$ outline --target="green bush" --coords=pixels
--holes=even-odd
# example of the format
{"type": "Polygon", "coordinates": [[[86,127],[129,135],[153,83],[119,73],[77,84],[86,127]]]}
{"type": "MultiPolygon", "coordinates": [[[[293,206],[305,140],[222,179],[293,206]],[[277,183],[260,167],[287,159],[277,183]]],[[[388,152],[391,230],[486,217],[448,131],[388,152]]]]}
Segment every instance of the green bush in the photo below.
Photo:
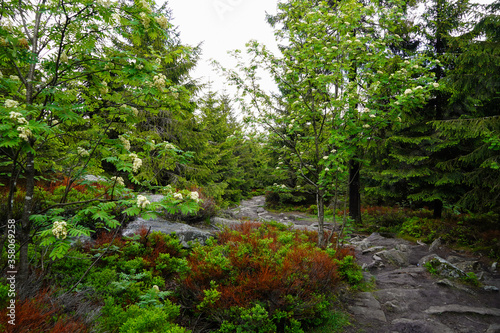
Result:
{"type": "Polygon", "coordinates": [[[340,277],[346,281],[351,285],[356,285],[360,284],[363,280],[363,276],[361,266],[357,265],[353,256],[351,255],[347,255],[341,260],[336,260],[339,266],[338,270],[340,277]]]}
{"type": "Polygon", "coordinates": [[[159,306],[148,306],[144,307],[134,304],[124,308],[120,305],[115,303],[114,298],[110,297],[106,299],[105,304],[101,310],[101,316],[98,321],[98,327],[99,331],[104,332],[136,333],[139,332],[157,332],[184,333],[189,331],[171,322],[179,316],[179,307],[166,300],[159,306]]]}
{"type": "Polygon", "coordinates": [[[337,268],[341,262],[351,281],[355,280],[354,262],[344,259],[342,255],[346,251],[328,252],[315,246],[317,233],[277,228],[270,224],[245,223],[233,230],[228,229],[220,233],[216,240],[208,240],[205,246],[196,246],[188,258],[190,270],[179,281],[178,298],[184,307],[189,310],[193,316],[199,316],[209,322],[220,325],[222,332],[265,332],[300,332],[300,325],[318,325],[326,319],[325,313],[329,310],[330,299],[326,295],[332,295],[340,280],[337,268]]]}

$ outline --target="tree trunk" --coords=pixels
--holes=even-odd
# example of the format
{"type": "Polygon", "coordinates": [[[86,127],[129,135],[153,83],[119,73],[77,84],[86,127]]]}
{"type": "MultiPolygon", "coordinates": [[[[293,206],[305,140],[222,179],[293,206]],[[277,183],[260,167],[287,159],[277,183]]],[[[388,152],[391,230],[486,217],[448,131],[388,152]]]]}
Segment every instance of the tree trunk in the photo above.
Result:
{"type": "Polygon", "coordinates": [[[361,224],[362,220],[361,217],[360,182],[360,163],[352,159],[349,163],[349,215],[353,220],[355,224],[361,224]]]}
{"type": "Polygon", "coordinates": [[[30,239],[31,227],[30,216],[32,212],[35,180],[34,155],[30,151],[27,155],[26,171],[25,175],[26,179],[26,191],[24,208],[21,220],[19,224],[20,226],[19,230],[16,230],[18,235],[20,244],[19,253],[18,271],[17,280],[22,283],[27,281],[29,274],[28,244],[30,243],[30,239]]]}
{"type": "Polygon", "coordinates": [[[437,199],[433,201],[433,218],[441,218],[442,216],[443,207],[443,203],[441,200],[437,199]]]}
{"type": "Polygon", "coordinates": [[[317,242],[318,247],[324,246],[324,200],[322,191],[318,191],[316,195],[317,202],[318,216],[318,244],[317,242]]]}

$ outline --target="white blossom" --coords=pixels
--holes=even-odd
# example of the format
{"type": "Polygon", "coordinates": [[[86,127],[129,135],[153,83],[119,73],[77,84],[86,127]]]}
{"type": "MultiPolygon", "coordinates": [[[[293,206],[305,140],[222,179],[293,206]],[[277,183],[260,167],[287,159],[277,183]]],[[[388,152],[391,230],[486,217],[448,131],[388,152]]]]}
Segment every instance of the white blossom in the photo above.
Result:
{"type": "Polygon", "coordinates": [[[133,172],[137,172],[139,170],[143,163],[141,159],[136,156],[138,155],[134,153],[130,153],[132,154],[129,154],[129,157],[133,159],[133,167],[132,165],[133,172]]]}
{"type": "Polygon", "coordinates": [[[9,99],[6,99],[4,103],[5,107],[10,108],[15,108],[19,106],[19,102],[9,99]]]}
{"type": "Polygon", "coordinates": [[[149,3],[145,0],[140,0],[139,2],[142,7],[149,13],[151,12],[151,8],[149,3]]]}
{"type": "Polygon", "coordinates": [[[434,88],[438,88],[439,87],[439,83],[436,82],[432,83],[432,84],[434,88]]]}
{"type": "Polygon", "coordinates": [[[406,95],[411,94],[412,93],[412,89],[406,89],[404,93],[406,95]]]}
{"type": "Polygon", "coordinates": [[[89,156],[90,153],[85,149],[81,147],[77,147],[77,154],[80,156],[84,157],[89,156]]]}
{"type": "Polygon", "coordinates": [[[371,127],[370,126],[369,124],[364,124],[362,127],[367,129],[371,127]]]}
{"type": "MultiPolygon", "coordinates": [[[[153,83],[157,88],[161,90],[165,87],[166,81],[166,76],[160,73],[160,74],[155,75],[153,78],[153,83]]],[[[161,58],[156,58],[159,59],[161,58]]]]}
{"type": "Polygon", "coordinates": [[[183,200],[183,197],[181,193],[178,192],[174,194],[174,198],[179,200],[183,200]]]}
{"type": "Polygon", "coordinates": [[[111,16],[111,25],[112,23],[115,27],[116,26],[120,25],[121,22],[121,18],[120,14],[119,14],[115,12],[111,16]]]}
{"type": "Polygon", "coordinates": [[[113,176],[112,178],[111,176],[111,181],[112,180],[114,184],[115,182],[117,186],[123,187],[125,186],[124,181],[125,180],[121,177],[113,176]]]}
{"type": "Polygon", "coordinates": [[[139,112],[137,108],[133,107],[131,107],[131,109],[135,116],[138,116],[139,112]]]}
{"type": "Polygon", "coordinates": [[[124,137],[120,135],[119,138],[123,145],[126,150],[130,150],[131,146],[131,144],[129,140],[124,137]]]}
{"type": "Polygon", "coordinates": [[[109,90],[107,86],[107,82],[106,81],[102,81],[102,87],[99,88],[100,92],[104,95],[108,93],[109,90]]]}
{"type": "Polygon", "coordinates": [[[60,238],[65,239],[67,236],[67,231],[66,226],[67,228],[67,223],[64,221],[55,221],[53,224],[52,231],[53,235],[57,238],[59,239],[60,238]]]}
{"type": "Polygon", "coordinates": [[[148,28],[150,23],[150,18],[145,12],[141,12],[140,14],[141,20],[145,28],[148,28]]]}
{"type": "Polygon", "coordinates": [[[189,195],[191,199],[197,202],[199,202],[199,193],[195,191],[191,191],[189,195]]]}
{"type": "Polygon", "coordinates": [[[165,142],[165,148],[168,149],[174,150],[175,148],[175,146],[171,143],[165,142]]]}
{"type": "Polygon", "coordinates": [[[63,52],[60,57],[60,61],[66,63],[67,63],[69,59],[68,58],[67,54],[64,52],[63,52]]]}
{"type": "Polygon", "coordinates": [[[158,16],[160,17],[156,17],[155,19],[159,26],[164,29],[167,29],[169,25],[168,19],[164,16],[158,16]]]}
{"type": "Polygon", "coordinates": [[[150,202],[146,197],[142,195],[138,195],[137,198],[137,206],[140,208],[146,208],[150,203],[150,202]]]}
{"type": "Polygon", "coordinates": [[[32,135],[32,133],[30,129],[26,127],[18,127],[17,130],[20,131],[19,137],[24,140],[27,141],[29,141],[29,137],[33,136],[32,135]]]}
{"type": "Polygon", "coordinates": [[[337,150],[336,149],[332,149],[331,152],[333,154],[337,152],[337,150]]]}
{"type": "Polygon", "coordinates": [[[325,171],[328,172],[331,170],[329,168],[325,168],[325,171]]]}
{"type": "Polygon", "coordinates": [[[370,114],[369,118],[370,116],[370,118],[374,118],[377,116],[374,114],[370,114]]]}
{"type": "Polygon", "coordinates": [[[14,75],[10,75],[10,78],[11,80],[20,81],[20,78],[18,76],[14,75]]]}

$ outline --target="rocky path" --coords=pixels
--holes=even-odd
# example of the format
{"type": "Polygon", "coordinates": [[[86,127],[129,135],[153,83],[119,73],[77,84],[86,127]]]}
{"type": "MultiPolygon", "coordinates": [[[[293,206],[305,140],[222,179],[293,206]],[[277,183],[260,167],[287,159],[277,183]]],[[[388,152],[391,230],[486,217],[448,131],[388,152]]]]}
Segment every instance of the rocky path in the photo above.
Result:
{"type": "MultiPolygon", "coordinates": [[[[432,244],[414,243],[401,239],[384,237],[375,233],[368,236],[357,235],[350,240],[350,244],[355,247],[357,261],[363,268],[366,281],[372,283],[373,287],[371,291],[353,293],[346,296],[347,309],[352,315],[352,326],[345,332],[384,333],[500,333],[500,273],[497,267],[486,259],[448,250],[437,242],[432,244]],[[479,277],[480,287],[465,284],[459,280],[468,272],[473,272],[479,277]],[[431,275],[423,265],[430,260],[439,274],[431,275]]],[[[226,221],[238,219],[259,220],[272,220],[294,224],[298,228],[315,229],[315,223],[310,220],[303,220],[301,214],[287,213],[278,214],[269,212],[264,209],[264,197],[260,196],[243,202],[239,207],[226,212],[227,217],[226,221]]]]}

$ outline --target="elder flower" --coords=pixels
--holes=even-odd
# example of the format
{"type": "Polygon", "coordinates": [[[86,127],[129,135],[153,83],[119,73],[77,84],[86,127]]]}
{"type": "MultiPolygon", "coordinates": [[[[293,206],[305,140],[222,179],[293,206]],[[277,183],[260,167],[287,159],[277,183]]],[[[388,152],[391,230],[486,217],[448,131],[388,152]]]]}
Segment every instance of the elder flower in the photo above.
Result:
{"type": "Polygon", "coordinates": [[[197,202],[199,202],[199,193],[195,191],[191,191],[189,195],[191,199],[197,202]]]}
{"type": "Polygon", "coordinates": [[[77,147],[77,151],[78,155],[82,156],[83,157],[89,156],[89,152],[85,149],[81,147],[77,147]]]}
{"type": "Polygon", "coordinates": [[[371,127],[370,126],[369,124],[364,124],[362,127],[367,129],[371,127]]]}
{"type": "Polygon", "coordinates": [[[183,200],[183,197],[181,193],[175,193],[174,196],[174,198],[179,200],[183,200]]]}
{"type": "Polygon", "coordinates": [[[150,203],[150,202],[146,197],[142,195],[138,195],[137,198],[137,206],[142,209],[146,208],[150,203]]]}
{"type": "Polygon", "coordinates": [[[438,88],[439,87],[439,83],[436,82],[432,83],[432,84],[434,88],[438,88]]]}
{"type": "Polygon", "coordinates": [[[67,236],[67,228],[66,230],[67,223],[64,221],[55,221],[53,224],[52,231],[53,235],[57,238],[59,239],[60,238],[65,239],[67,236]]]}
{"type": "Polygon", "coordinates": [[[326,160],[328,159],[328,156],[323,156],[323,159],[326,160]]]}
{"type": "Polygon", "coordinates": [[[138,155],[134,153],[130,153],[132,154],[129,154],[129,157],[133,159],[133,167],[132,165],[133,172],[137,172],[139,170],[143,163],[141,159],[136,156],[138,155]]]}
{"type": "Polygon", "coordinates": [[[19,137],[24,140],[27,141],[29,141],[29,137],[33,136],[32,135],[32,133],[30,129],[26,127],[18,127],[17,130],[20,131],[19,137]]]}
{"type": "Polygon", "coordinates": [[[412,93],[412,89],[406,89],[404,93],[406,95],[411,94],[412,93]]]}
{"type": "Polygon", "coordinates": [[[120,135],[119,138],[123,145],[126,150],[130,150],[131,146],[130,141],[124,137],[120,135]]]}
{"type": "Polygon", "coordinates": [[[141,12],[140,15],[142,22],[145,28],[148,28],[150,23],[150,19],[148,15],[144,12],[141,12]]]}
{"type": "Polygon", "coordinates": [[[159,26],[164,29],[167,29],[169,25],[168,19],[164,16],[158,16],[160,17],[156,17],[155,19],[159,26]]]}
{"type": "MultiPolygon", "coordinates": [[[[19,106],[19,102],[9,99],[6,99],[4,103],[5,107],[10,108],[15,108],[19,106]]],[[[11,117],[12,119],[12,116],[11,117]]]]}
{"type": "Polygon", "coordinates": [[[160,74],[154,76],[153,79],[153,84],[159,89],[163,89],[166,83],[166,76],[160,73],[160,74]]]}
{"type": "Polygon", "coordinates": [[[112,178],[111,176],[111,180],[115,183],[116,183],[117,186],[123,187],[125,186],[124,181],[122,177],[113,176],[112,178]]]}

